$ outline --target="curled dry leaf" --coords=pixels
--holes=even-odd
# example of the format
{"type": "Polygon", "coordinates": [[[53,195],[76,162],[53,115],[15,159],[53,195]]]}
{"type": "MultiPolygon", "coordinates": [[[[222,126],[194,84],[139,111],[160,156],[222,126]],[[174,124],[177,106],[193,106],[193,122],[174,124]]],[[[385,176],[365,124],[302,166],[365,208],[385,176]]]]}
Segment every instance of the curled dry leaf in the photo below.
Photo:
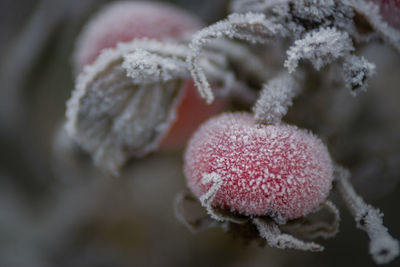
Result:
{"type": "Polygon", "coordinates": [[[162,43],[156,41],[143,39],[120,45],[115,49],[105,50],[93,65],[87,67],[77,80],[76,87],[67,105],[67,119],[66,128],[70,136],[81,146],[92,155],[95,164],[107,172],[117,175],[119,167],[131,156],[141,156],[155,149],[159,141],[166,133],[175,116],[176,105],[179,101],[184,76],[189,76],[188,72],[184,68],[184,57],[180,62],[179,58],[185,50],[182,45],[162,43]],[[164,59],[160,61],[144,60],[130,63],[128,59],[138,59],[142,53],[151,54],[155,57],[164,59]],[[153,71],[156,79],[150,81],[145,79],[153,71]]]}
{"type": "MultiPolygon", "coordinates": [[[[85,150],[91,154],[95,164],[106,172],[117,175],[119,169],[129,157],[140,157],[156,149],[169,130],[175,120],[178,105],[183,95],[183,84],[191,77],[185,61],[190,51],[187,45],[146,39],[137,39],[128,43],[121,43],[115,48],[106,49],[92,65],[88,65],[77,78],[76,87],[67,105],[67,117],[66,128],[69,135],[85,150]]],[[[228,61],[225,56],[220,56],[209,50],[199,59],[199,63],[212,80],[224,87],[234,87],[239,83],[232,72],[228,70],[228,61]]]]}

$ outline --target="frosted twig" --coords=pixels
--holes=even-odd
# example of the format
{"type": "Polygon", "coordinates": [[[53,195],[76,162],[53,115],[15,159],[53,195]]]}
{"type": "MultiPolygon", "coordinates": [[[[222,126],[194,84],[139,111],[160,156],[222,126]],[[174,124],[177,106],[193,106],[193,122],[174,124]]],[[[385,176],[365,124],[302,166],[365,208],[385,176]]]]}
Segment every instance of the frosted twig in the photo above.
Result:
{"type": "Polygon", "coordinates": [[[248,13],[243,15],[239,14],[232,14],[226,19],[201,30],[194,35],[190,46],[191,52],[187,58],[188,66],[198,89],[201,96],[205,99],[207,103],[212,103],[214,99],[214,95],[212,91],[209,83],[203,70],[199,64],[199,57],[203,46],[205,46],[210,40],[221,37],[236,38],[242,40],[246,40],[255,43],[263,43],[275,36],[279,34],[284,36],[284,28],[280,25],[267,20],[263,14],[258,14],[248,13]]]}
{"type": "Polygon", "coordinates": [[[352,42],[347,32],[342,32],[334,28],[321,28],[317,31],[311,32],[305,35],[304,39],[296,40],[294,44],[287,52],[288,57],[284,64],[284,66],[288,69],[289,73],[293,73],[296,69],[300,60],[305,59],[310,60],[316,70],[320,70],[321,68],[339,58],[349,54],[349,52],[354,50],[352,42]]]}
{"type": "Polygon", "coordinates": [[[280,122],[282,118],[288,112],[288,107],[292,105],[292,100],[299,92],[301,87],[296,79],[294,79],[291,75],[286,73],[282,73],[264,85],[260,95],[253,109],[255,116],[256,122],[264,124],[275,124],[280,122]]]}
{"type": "Polygon", "coordinates": [[[357,227],[367,232],[370,239],[369,251],[373,258],[377,264],[384,264],[389,262],[399,255],[399,242],[388,233],[388,229],[383,225],[383,221],[382,219],[383,215],[379,210],[364,202],[364,200],[357,194],[349,181],[350,173],[349,171],[340,166],[336,166],[335,171],[337,186],[339,192],[356,221],[357,227]]]}
{"type": "Polygon", "coordinates": [[[271,247],[277,247],[275,248],[285,249],[289,248],[308,251],[323,251],[324,249],[322,246],[313,242],[305,242],[294,237],[288,234],[281,233],[277,224],[271,221],[266,221],[259,218],[254,218],[252,221],[256,226],[260,234],[260,236],[264,238],[271,247]]]}
{"type": "Polygon", "coordinates": [[[382,16],[380,15],[379,6],[375,3],[371,1],[361,0],[350,0],[349,3],[355,10],[366,17],[373,28],[396,49],[400,53],[400,30],[395,29],[382,19],[382,16]]]}
{"type": "Polygon", "coordinates": [[[369,62],[363,57],[359,57],[354,55],[350,55],[346,57],[343,63],[343,76],[345,83],[346,87],[349,89],[351,94],[355,97],[360,91],[365,91],[368,84],[368,81],[371,76],[375,74],[375,64],[369,62]]]}

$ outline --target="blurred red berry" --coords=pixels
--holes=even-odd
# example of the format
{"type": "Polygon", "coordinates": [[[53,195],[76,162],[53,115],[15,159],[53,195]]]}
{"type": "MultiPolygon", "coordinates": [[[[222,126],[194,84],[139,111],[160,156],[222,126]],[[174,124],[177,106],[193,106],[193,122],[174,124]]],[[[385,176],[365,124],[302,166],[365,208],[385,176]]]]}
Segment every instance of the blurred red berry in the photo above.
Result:
{"type": "Polygon", "coordinates": [[[166,4],[150,2],[122,2],[114,2],[106,6],[89,22],[78,40],[75,54],[74,63],[77,70],[81,71],[84,66],[93,62],[104,48],[108,48],[115,47],[117,43],[130,41],[134,39],[146,37],[160,40],[170,38],[172,39],[181,37],[186,33],[201,29],[202,23],[196,16],[176,7],[166,4]]]}
{"type": "Polygon", "coordinates": [[[333,169],[331,159],[326,147],[322,141],[307,131],[290,125],[258,125],[250,114],[232,113],[234,114],[223,114],[208,121],[200,127],[190,140],[184,157],[184,170],[189,187],[196,196],[200,198],[210,190],[214,183],[221,183],[213,199],[211,205],[228,209],[239,214],[254,216],[277,215],[285,219],[292,219],[307,215],[319,206],[326,198],[330,190],[333,177],[333,169]],[[204,181],[208,175],[214,176],[214,182],[204,181]]]}
{"type": "Polygon", "coordinates": [[[372,0],[380,6],[380,12],[386,22],[392,26],[398,29],[400,29],[400,0],[372,0]]]}
{"type": "MultiPolygon", "coordinates": [[[[202,23],[196,16],[176,7],[166,4],[151,2],[122,2],[114,2],[107,6],[102,10],[91,20],[83,31],[77,43],[74,59],[74,63],[76,70],[81,71],[85,65],[92,64],[103,49],[115,47],[119,42],[128,42],[134,39],[146,37],[161,40],[178,40],[184,36],[201,28],[202,23]]],[[[184,91],[177,112],[176,120],[172,124],[170,129],[160,145],[160,147],[165,149],[182,148],[198,125],[211,116],[223,110],[226,105],[226,101],[218,100],[211,105],[207,105],[197,92],[192,80],[187,80],[182,89],[184,91]]]]}

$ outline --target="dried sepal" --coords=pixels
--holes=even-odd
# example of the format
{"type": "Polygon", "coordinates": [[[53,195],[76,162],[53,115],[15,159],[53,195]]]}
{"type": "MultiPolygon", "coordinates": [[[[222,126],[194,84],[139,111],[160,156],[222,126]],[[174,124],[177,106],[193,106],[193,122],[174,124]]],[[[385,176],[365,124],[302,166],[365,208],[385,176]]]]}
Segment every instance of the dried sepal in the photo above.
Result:
{"type": "Polygon", "coordinates": [[[163,83],[175,79],[188,77],[188,72],[185,61],[179,59],[175,57],[167,57],[150,52],[143,49],[135,49],[133,52],[123,55],[123,61],[122,66],[126,71],[127,76],[132,78],[136,84],[163,83]]]}
{"type": "MultiPolygon", "coordinates": [[[[236,236],[244,238],[246,240],[251,240],[266,241],[268,245],[281,249],[294,249],[317,252],[325,250],[322,246],[313,242],[306,242],[297,238],[290,234],[288,234],[293,232],[307,238],[314,237],[322,237],[327,238],[336,235],[338,226],[339,218],[338,212],[334,205],[328,201],[320,206],[326,208],[334,214],[334,219],[332,223],[328,224],[321,222],[315,222],[312,224],[307,224],[301,219],[285,223],[280,223],[271,217],[257,217],[245,216],[230,212],[229,210],[220,210],[212,206],[208,207],[217,211],[219,218],[217,219],[207,211],[208,215],[204,216],[194,215],[189,215],[191,210],[187,210],[186,205],[195,205],[200,203],[191,193],[184,191],[177,195],[174,202],[174,210],[176,218],[192,232],[195,233],[213,227],[219,227],[228,232],[236,236]],[[282,230],[289,232],[289,233],[282,233],[282,230]],[[301,221],[301,223],[296,222],[301,221]]],[[[209,175],[204,180],[215,180],[215,175],[209,175]]],[[[205,198],[212,196],[213,189],[210,192],[205,198]]]]}
{"type": "MultiPolygon", "coordinates": [[[[105,50],[93,64],[89,66],[78,76],[75,89],[67,105],[67,117],[66,128],[70,136],[83,148],[92,155],[95,164],[107,172],[117,175],[120,167],[130,156],[141,156],[155,149],[159,141],[167,131],[169,126],[175,117],[175,110],[180,96],[183,79],[179,62],[171,59],[187,50],[182,46],[143,39],[120,45],[115,49],[105,50]],[[133,66],[128,64],[129,55],[135,55],[135,51],[139,54],[144,48],[149,53],[156,53],[155,57],[166,57],[169,65],[176,63],[176,69],[180,70],[176,76],[170,73],[170,79],[161,78],[152,82],[143,82],[144,78],[150,76],[151,68],[141,72],[137,71],[134,76],[133,66]]],[[[142,62],[142,70],[155,62],[142,62]]],[[[159,65],[157,70],[163,69],[165,65],[159,65]]]]}
{"type": "Polygon", "coordinates": [[[388,263],[398,256],[400,252],[399,249],[399,241],[391,236],[388,232],[388,229],[383,225],[383,221],[382,219],[383,215],[381,211],[366,203],[364,201],[355,191],[349,180],[350,175],[349,171],[340,166],[336,166],[335,172],[336,176],[337,189],[348,208],[356,220],[357,226],[360,229],[366,231],[370,239],[369,251],[373,258],[377,264],[384,264],[388,263]]]}
{"type": "Polygon", "coordinates": [[[369,78],[375,74],[375,64],[368,62],[364,57],[360,57],[353,55],[349,55],[351,56],[346,57],[343,63],[343,78],[346,86],[349,90],[352,95],[355,96],[360,92],[365,91],[368,85],[369,78]]]}
{"type": "Polygon", "coordinates": [[[324,247],[320,245],[313,242],[306,242],[296,238],[294,236],[287,234],[281,232],[277,224],[271,220],[267,220],[260,218],[254,218],[252,221],[256,226],[260,234],[260,236],[264,238],[267,242],[269,246],[278,248],[283,249],[288,249],[288,248],[315,252],[318,251],[323,251],[324,247]]]}
{"type": "Polygon", "coordinates": [[[292,99],[299,93],[301,86],[299,85],[299,81],[287,73],[282,73],[264,85],[259,97],[253,109],[257,123],[264,124],[275,124],[281,122],[282,117],[287,113],[288,109],[292,104],[292,99]]]}
{"type": "Polygon", "coordinates": [[[325,239],[334,237],[339,231],[340,217],[339,211],[336,207],[331,201],[328,200],[321,204],[320,209],[313,212],[316,213],[321,209],[325,209],[333,215],[332,221],[328,222],[319,220],[311,219],[306,217],[295,220],[289,222],[285,225],[280,226],[283,231],[289,232],[293,235],[300,236],[304,238],[310,239],[314,239],[320,237],[325,238],[325,239]]]}
{"type": "Polygon", "coordinates": [[[213,201],[222,184],[222,178],[216,173],[212,173],[208,174],[204,174],[201,182],[205,185],[208,184],[212,184],[208,191],[199,198],[201,204],[206,210],[210,217],[215,220],[221,222],[230,222],[240,224],[244,222],[241,217],[236,216],[231,213],[215,207],[212,204],[213,201]]]}
{"type": "Polygon", "coordinates": [[[208,216],[203,216],[196,218],[191,218],[186,214],[185,204],[188,202],[197,204],[198,202],[196,198],[193,195],[186,191],[183,191],[176,196],[174,202],[174,212],[175,216],[178,220],[180,222],[186,226],[192,233],[196,233],[203,230],[213,227],[216,227],[220,225],[220,222],[217,221],[208,216]]]}
{"type": "Polygon", "coordinates": [[[263,43],[269,40],[276,35],[284,35],[285,31],[283,27],[266,19],[263,14],[246,13],[248,14],[232,14],[227,19],[214,24],[197,32],[193,37],[190,46],[191,52],[187,58],[188,66],[193,77],[200,94],[208,103],[212,103],[214,99],[214,95],[212,91],[203,68],[199,65],[199,60],[202,49],[210,40],[223,37],[234,38],[249,41],[253,43],[263,43]]]}
{"type": "Polygon", "coordinates": [[[336,60],[349,54],[354,48],[350,36],[345,32],[340,31],[335,28],[321,28],[316,31],[311,32],[305,35],[303,39],[296,40],[294,44],[287,52],[287,58],[283,65],[288,69],[289,73],[293,73],[297,68],[300,60],[309,60],[317,71],[336,60]]]}

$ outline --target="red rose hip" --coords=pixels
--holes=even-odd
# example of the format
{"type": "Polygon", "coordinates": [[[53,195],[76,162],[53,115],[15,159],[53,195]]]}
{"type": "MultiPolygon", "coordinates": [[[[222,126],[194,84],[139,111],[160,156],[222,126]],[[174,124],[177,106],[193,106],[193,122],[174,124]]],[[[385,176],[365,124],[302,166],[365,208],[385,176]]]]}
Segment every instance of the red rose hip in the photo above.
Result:
{"type": "Polygon", "coordinates": [[[212,206],[225,208],[239,214],[251,216],[278,216],[284,219],[292,219],[304,216],[316,209],[326,198],[330,191],[333,177],[332,161],[325,145],[316,137],[309,132],[290,125],[260,125],[255,122],[252,115],[244,113],[223,114],[209,120],[198,129],[189,142],[184,158],[184,170],[189,188],[201,200],[213,190],[215,194],[211,203],[212,206]]]}

